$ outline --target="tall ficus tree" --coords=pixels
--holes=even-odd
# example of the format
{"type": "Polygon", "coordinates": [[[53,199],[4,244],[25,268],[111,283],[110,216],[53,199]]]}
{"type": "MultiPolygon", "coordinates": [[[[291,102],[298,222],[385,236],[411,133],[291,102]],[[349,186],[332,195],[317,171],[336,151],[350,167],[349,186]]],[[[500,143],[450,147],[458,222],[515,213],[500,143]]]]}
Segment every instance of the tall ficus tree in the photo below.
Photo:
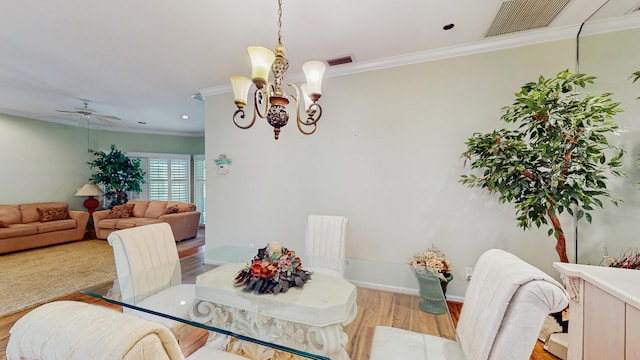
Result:
{"type": "Polygon", "coordinates": [[[608,143],[607,135],[618,134],[622,129],[612,120],[615,114],[621,111],[608,93],[597,96],[590,93],[581,96],[577,89],[593,83],[595,77],[582,74],[575,74],[565,70],[548,79],[541,76],[538,81],[525,84],[517,94],[513,104],[502,109],[501,120],[514,125],[516,129],[502,129],[487,133],[475,133],[466,143],[467,149],[463,154],[465,165],[470,162],[471,169],[481,170],[481,175],[470,174],[461,176],[460,182],[470,187],[484,188],[498,195],[501,203],[509,202],[515,206],[517,225],[527,231],[534,224],[538,227],[549,224],[548,236],[554,234],[557,241],[555,248],[561,261],[568,262],[565,235],[558,215],[565,211],[579,219],[584,218],[591,224],[593,210],[602,207],[602,199],[607,199],[617,205],[619,200],[612,196],[606,184],[608,175],[625,176],[619,169],[622,165],[620,160],[625,152],[619,148],[608,143]]]}
{"type": "Polygon", "coordinates": [[[89,150],[94,155],[95,159],[87,163],[91,169],[98,169],[88,180],[95,184],[103,185],[105,189],[105,196],[109,202],[110,207],[126,203],[127,199],[127,192],[141,192],[141,186],[145,181],[144,177],[145,173],[142,169],[138,159],[133,159],[128,157],[113,144],[111,144],[109,152],[89,150]]]}

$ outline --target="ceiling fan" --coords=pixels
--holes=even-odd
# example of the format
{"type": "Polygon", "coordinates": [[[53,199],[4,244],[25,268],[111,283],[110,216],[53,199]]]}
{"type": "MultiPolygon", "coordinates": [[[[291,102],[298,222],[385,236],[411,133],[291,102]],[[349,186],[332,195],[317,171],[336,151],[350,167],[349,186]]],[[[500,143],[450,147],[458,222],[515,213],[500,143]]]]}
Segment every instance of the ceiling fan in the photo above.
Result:
{"type": "Polygon", "coordinates": [[[80,116],[76,125],[85,127],[88,126],[89,120],[92,118],[102,121],[112,126],[119,127],[126,127],[124,124],[116,122],[121,120],[119,117],[108,115],[97,114],[96,111],[88,107],[90,101],[85,99],[79,99],[83,102],[84,106],[76,108],[72,110],[56,110],[56,111],[67,114],[79,114],[80,116]]]}

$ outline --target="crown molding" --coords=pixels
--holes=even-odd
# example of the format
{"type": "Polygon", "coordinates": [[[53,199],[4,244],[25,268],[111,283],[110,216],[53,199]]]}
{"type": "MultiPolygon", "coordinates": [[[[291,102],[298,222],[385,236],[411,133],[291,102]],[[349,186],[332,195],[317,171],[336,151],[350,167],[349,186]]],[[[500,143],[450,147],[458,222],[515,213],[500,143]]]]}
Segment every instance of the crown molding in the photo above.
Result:
{"type": "MultiPolygon", "coordinates": [[[[576,38],[580,32],[581,25],[567,26],[532,30],[498,36],[463,45],[417,52],[386,58],[360,62],[327,69],[325,77],[334,77],[354,74],[439,60],[507,49],[547,42],[576,38]]],[[[601,21],[590,21],[583,27],[581,35],[591,35],[640,27],[640,13],[601,21]]],[[[205,97],[233,92],[231,84],[201,88],[200,93],[205,97]]]]}

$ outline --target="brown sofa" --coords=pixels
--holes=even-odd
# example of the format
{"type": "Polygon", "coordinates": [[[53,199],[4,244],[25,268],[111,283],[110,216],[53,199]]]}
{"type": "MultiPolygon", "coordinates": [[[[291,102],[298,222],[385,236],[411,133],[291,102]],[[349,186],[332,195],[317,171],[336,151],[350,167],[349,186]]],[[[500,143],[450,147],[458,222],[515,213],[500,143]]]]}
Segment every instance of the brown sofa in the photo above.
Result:
{"type": "Polygon", "coordinates": [[[105,210],[95,211],[93,214],[93,220],[97,238],[102,239],[107,239],[109,233],[118,230],[162,222],[167,222],[171,227],[175,240],[179,241],[196,237],[198,230],[201,212],[196,210],[195,204],[171,201],[149,200],[129,200],[126,205],[133,205],[133,208],[127,216],[112,218],[108,215],[117,216],[115,213],[120,211],[105,210]]]}
{"type": "Polygon", "coordinates": [[[88,212],[68,210],[68,204],[64,202],[41,202],[15,205],[0,205],[0,254],[67,242],[80,240],[84,237],[89,216],[88,212]],[[66,207],[66,212],[59,210],[66,207]]]}

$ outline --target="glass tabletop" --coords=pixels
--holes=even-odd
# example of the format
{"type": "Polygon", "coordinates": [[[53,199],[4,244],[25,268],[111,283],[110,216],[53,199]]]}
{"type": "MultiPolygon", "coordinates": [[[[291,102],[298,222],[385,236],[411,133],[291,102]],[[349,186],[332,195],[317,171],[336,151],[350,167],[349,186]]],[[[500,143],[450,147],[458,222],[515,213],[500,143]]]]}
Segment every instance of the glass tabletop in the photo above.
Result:
{"type": "Polygon", "coordinates": [[[293,355],[311,359],[341,359],[358,358],[348,343],[362,343],[360,336],[372,337],[372,330],[378,325],[398,327],[455,340],[455,331],[438,278],[433,275],[414,275],[406,264],[387,263],[355,259],[336,259],[294,254],[301,262],[301,268],[311,273],[310,278],[297,286],[293,280],[285,291],[272,286],[271,293],[260,293],[259,289],[267,289],[255,285],[270,276],[269,269],[258,269],[251,263],[259,250],[254,248],[223,245],[183,259],[174,264],[157,264],[126,275],[120,273],[113,284],[85,289],[81,292],[123,306],[123,311],[162,323],[169,327],[179,339],[187,333],[182,327],[189,326],[207,330],[210,334],[206,345],[252,358],[268,358],[289,358],[293,355]],[[402,300],[380,300],[375,297],[390,299],[394,293],[390,291],[404,292],[402,300]],[[420,285],[419,297],[415,295],[415,291],[416,284],[420,285]],[[267,276],[257,280],[256,273],[267,276]],[[380,316],[396,311],[393,316],[380,316]]]}

